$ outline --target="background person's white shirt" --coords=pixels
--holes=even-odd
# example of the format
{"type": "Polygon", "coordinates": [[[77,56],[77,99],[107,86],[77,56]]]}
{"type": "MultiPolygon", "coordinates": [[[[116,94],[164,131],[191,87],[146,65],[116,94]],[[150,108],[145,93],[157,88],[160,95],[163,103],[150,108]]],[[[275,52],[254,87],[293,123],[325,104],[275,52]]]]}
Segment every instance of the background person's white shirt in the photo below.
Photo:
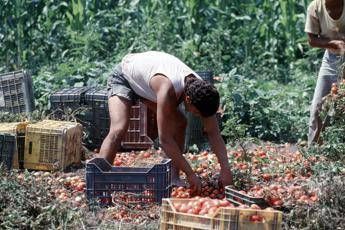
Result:
{"type": "MultiPolygon", "coordinates": [[[[305,28],[305,32],[308,33],[319,35],[323,37],[328,38],[334,40],[345,40],[345,0],[343,0],[344,4],[343,5],[343,9],[342,14],[339,19],[335,20],[331,18],[326,8],[325,4],[325,0],[314,0],[309,4],[307,12],[305,28]]],[[[333,53],[337,53],[335,50],[329,49],[333,53]]]]}

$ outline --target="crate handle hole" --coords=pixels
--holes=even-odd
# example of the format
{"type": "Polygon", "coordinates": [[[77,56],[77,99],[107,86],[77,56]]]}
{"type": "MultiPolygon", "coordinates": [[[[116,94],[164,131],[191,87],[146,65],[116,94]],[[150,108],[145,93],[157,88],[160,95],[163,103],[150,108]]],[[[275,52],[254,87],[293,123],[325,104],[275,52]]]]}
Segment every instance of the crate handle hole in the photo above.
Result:
{"type": "Polygon", "coordinates": [[[32,154],[32,142],[29,142],[29,154],[32,154]]]}

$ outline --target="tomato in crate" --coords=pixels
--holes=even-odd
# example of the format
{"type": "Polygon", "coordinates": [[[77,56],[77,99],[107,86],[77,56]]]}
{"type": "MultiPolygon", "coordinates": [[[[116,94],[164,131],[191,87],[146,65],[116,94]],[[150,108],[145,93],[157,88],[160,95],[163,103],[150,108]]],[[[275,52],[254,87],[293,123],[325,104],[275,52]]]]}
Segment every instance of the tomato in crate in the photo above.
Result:
{"type": "Polygon", "coordinates": [[[259,210],[235,208],[228,205],[229,204],[222,205],[222,203],[228,201],[211,199],[204,201],[208,198],[200,198],[199,200],[193,199],[163,199],[161,213],[160,230],[172,230],[176,229],[191,230],[195,229],[202,230],[214,229],[217,230],[269,230],[277,230],[281,229],[282,216],[282,212],[269,210],[259,210]],[[195,209],[200,206],[200,211],[195,209]]]}

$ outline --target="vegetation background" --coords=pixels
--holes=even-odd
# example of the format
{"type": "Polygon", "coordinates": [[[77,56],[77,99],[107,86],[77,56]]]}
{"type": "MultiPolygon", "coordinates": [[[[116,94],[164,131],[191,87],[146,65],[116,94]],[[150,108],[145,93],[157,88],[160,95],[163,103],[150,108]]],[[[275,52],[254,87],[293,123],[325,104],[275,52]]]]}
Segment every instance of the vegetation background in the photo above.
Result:
{"type": "Polygon", "coordinates": [[[285,0],[274,1],[270,0],[189,0],[183,1],[159,0],[73,0],[69,1],[53,0],[2,0],[0,4],[0,73],[24,68],[30,70],[33,75],[37,108],[42,111],[49,108],[48,95],[61,87],[104,84],[111,69],[126,53],[153,50],[159,50],[174,54],[196,70],[211,70],[224,79],[217,85],[222,95],[222,103],[225,109],[223,131],[224,136],[229,142],[236,137],[249,136],[277,142],[295,142],[306,137],[309,107],[323,50],[309,48],[304,31],[305,13],[309,1],[285,0]]]}
{"type": "MultiPolygon", "coordinates": [[[[252,137],[275,142],[295,142],[306,139],[310,104],[323,51],[309,47],[304,31],[305,15],[310,0],[188,0],[181,1],[166,0],[1,0],[0,4],[0,73],[24,68],[31,72],[34,82],[37,116],[49,109],[49,95],[55,90],[69,86],[104,85],[113,66],[127,53],[154,50],[164,51],[175,55],[185,62],[196,71],[211,70],[223,79],[216,84],[221,93],[224,112],[222,130],[225,139],[230,143],[239,138],[252,137]]],[[[284,216],[284,229],[329,229],[344,229],[345,206],[344,187],[344,156],[345,148],[343,134],[345,130],[345,100],[343,96],[338,100],[331,98],[327,104],[329,108],[323,115],[330,118],[330,125],[322,135],[325,145],[302,151],[305,156],[326,156],[328,160],[319,160],[313,167],[312,185],[318,188],[321,201],[315,206],[297,206],[284,216]]],[[[9,175],[0,170],[0,201],[0,219],[4,227],[10,229],[19,226],[24,229],[30,224],[31,228],[46,226],[61,228],[68,226],[84,227],[82,220],[89,220],[88,213],[83,213],[79,210],[71,210],[64,206],[48,204],[50,200],[40,195],[46,193],[42,185],[31,186],[29,173],[26,177],[30,186],[24,187],[18,184],[13,173],[9,175]],[[41,206],[32,205],[27,199],[34,199],[26,194],[32,194],[41,206]]],[[[345,85],[341,85],[341,95],[345,95],[345,85]]],[[[13,119],[9,114],[4,120],[13,119]]]]}

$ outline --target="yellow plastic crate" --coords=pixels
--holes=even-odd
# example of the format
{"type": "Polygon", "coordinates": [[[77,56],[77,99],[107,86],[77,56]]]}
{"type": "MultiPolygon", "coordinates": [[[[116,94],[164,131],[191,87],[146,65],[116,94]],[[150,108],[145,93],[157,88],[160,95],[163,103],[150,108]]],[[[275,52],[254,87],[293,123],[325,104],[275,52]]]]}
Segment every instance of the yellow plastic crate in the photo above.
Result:
{"type": "Polygon", "coordinates": [[[80,163],[82,147],[82,127],[80,124],[73,122],[48,120],[44,120],[34,124],[29,124],[26,129],[24,160],[24,168],[28,169],[45,170],[64,170],[68,166],[74,163],[80,163]]]}
{"type": "Polygon", "coordinates": [[[17,169],[18,169],[23,167],[24,157],[25,134],[26,128],[28,124],[28,122],[14,122],[10,123],[0,123],[0,133],[6,133],[15,134],[16,136],[16,144],[15,151],[13,159],[12,168],[17,169]]]}
{"type": "Polygon", "coordinates": [[[262,210],[244,209],[225,207],[221,207],[211,216],[203,216],[177,212],[173,205],[185,203],[187,203],[193,199],[163,199],[161,213],[160,230],[277,230],[281,229],[282,215],[281,211],[268,211],[262,210]],[[249,220],[252,215],[259,215],[264,218],[262,222],[254,222],[249,220]]]}

